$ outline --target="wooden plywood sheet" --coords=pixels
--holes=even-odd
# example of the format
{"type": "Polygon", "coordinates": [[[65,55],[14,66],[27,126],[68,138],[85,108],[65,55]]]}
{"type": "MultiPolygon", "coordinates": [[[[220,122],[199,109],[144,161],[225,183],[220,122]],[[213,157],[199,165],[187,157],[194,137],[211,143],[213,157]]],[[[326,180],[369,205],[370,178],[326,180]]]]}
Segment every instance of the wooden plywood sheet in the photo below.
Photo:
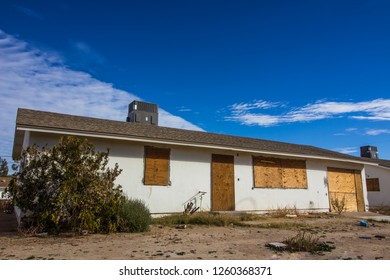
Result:
{"type": "Polygon", "coordinates": [[[253,160],[254,182],[254,186],[257,187],[280,188],[284,187],[283,186],[282,173],[281,160],[277,158],[263,157],[254,157],[253,160]]]}
{"type": "Polygon", "coordinates": [[[211,164],[212,172],[212,211],[231,211],[235,210],[234,180],[234,156],[226,155],[212,155],[212,166],[211,164]]]}
{"type": "Polygon", "coordinates": [[[354,170],[335,168],[328,168],[328,179],[329,191],[332,192],[337,192],[354,193],[356,192],[355,187],[355,179],[354,170]]]}
{"type": "Polygon", "coordinates": [[[363,193],[363,188],[362,181],[361,172],[357,170],[355,170],[355,183],[356,191],[357,207],[357,211],[360,212],[364,212],[365,210],[364,198],[363,193]]]}
{"type": "MultiPolygon", "coordinates": [[[[356,194],[354,193],[349,193],[335,192],[331,192],[329,193],[330,199],[331,202],[334,199],[339,199],[339,201],[343,201],[341,200],[345,199],[346,210],[344,211],[351,212],[357,212],[356,194]]],[[[331,211],[336,211],[333,208],[332,203],[331,206],[331,211]]]]}
{"type": "Polygon", "coordinates": [[[169,166],[170,150],[166,149],[151,147],[145,147],[145,164],[144,185],[158,185],[167,186],[169,183],[169,166]]]}
{"type": "Polygon", "coordinates": [[[283,186],[286,188],[307,188],[306,162],[303,160],[282,159],[283,181],[283,186]]]}
{"type": "Polygon", "coordinates": [[[378,192],[380,191],[379,178],[368,178],[366,179],[367,191],[375,192],[373,191],[378,192]]]}
{"type": "Polygon", "coordinates": [[[332,199],[336,199],[342,200],[344,197],[346,201],[346,211],[350,212],[363,211],[365,210],[364,200],[362,186],[361,175],[360,171],[356,170],[344,169],[338,168],[334,168],[328,167],[328,181],[329,201],[331,205],[332,199]]]}

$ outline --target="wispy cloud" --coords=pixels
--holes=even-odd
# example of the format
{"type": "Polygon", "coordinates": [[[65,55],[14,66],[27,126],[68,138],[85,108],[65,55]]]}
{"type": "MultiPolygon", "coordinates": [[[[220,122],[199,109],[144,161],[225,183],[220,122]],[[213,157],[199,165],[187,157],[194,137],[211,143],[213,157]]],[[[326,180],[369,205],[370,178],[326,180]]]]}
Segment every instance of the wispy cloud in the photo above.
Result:
{"type": "Polygon", "coordinates": [[[177,110],[180,112],[192,112],[192,109],[188,108],[187,108],[184,106],[179,106],[181,107],[177,107],[177,110]]]}
{"type": "MultiPolygon", "coordinates": [[[[87,73],[70,69],[65,65],[60,57],[54,54],[49,54],[32,47],[27,43],[16,38],[0,30],[0,95],[2,108],[0,112],[0,153],[10,155],[12,147],[16,113],[18,107],[34,109],[93,117],[125,121],[127,114],[127,105],[135,99],[140,100],[143,99],[131,93],[114,88],[112,84],[97,80],[87,73]]],[[[171,114],[160,108],[160,122],[162,126],[174,127],[195,130],[202,130],[202,129],[179,117],[171,114]]]]}
{"type": "Polygon", "coordinates": [[[74,52],[77,57],[76,59],[79,61],[81,60],[83,64],[90,63],[98,64],[102,64],[105,62],[105,58],[89,45],[87,43],[80,41],[72,41],[70,44],[74,52]]]}
{"type": "Polygon", "coordinates": [[[365,133],[367,135],[375,136],[383,134],[390,134],[390,129],[367,129],[365,133]]]}
{"type": "Polygon", "coordinates": [[[43,20],[44,18],[42,15],[35,11],[29,8],[22,6],[18,5],[14,5],[15,9],[24,14],[32,18],[39,19],[39,20],[43,20]]]}
{"type": "Polygon", "coordinates": [[[338,148],[332,149],[335,151],[346,154],[351,154],[351,155],[355,154],[359,152],[359,149],[356,147],[340,147],[342,148],[338,148]]]}
{"type": "Polygon", "coordinates": [[[283,104],[264,101],[258,101],[251,103],[246,103],[234,104],[230,107],[231,115],[226,117],[226,120],[235,121],[247,125],[273,126],[285,123],[304,122],[309,122],[331,118],[351,118],[359,120],[367,120],[390,121],[390,99],[376,99],[374,100],[359,102],[332,102],[324,100],[320,100],[314,103],[305,105],[299,108],[288,108],[283,104]],[[262,110],[285,107],[286,111],[276,114],[266,114],[262,112],[251,112],[255,109],[261,109],[262,110]]]}
{"type": "Polygon", "coordinates": [[[281,106],[281,103],[279,102],[271,102],[260,100],[254,100],[253,102],[247,103],[236,103],[231,106],[232,112],[235,114],[241,114],[247,112],[251,110],[258,109],[268,109],[277,107],[281,106]]]}

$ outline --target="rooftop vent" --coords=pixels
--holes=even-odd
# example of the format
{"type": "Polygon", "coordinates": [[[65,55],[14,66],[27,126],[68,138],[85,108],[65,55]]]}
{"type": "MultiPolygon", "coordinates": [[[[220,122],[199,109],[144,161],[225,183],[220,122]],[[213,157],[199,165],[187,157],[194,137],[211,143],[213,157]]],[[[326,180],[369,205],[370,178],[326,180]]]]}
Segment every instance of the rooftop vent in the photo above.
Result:
{"type": "Polygon", "coordinates": [[[138,123],[156,125],[158,125],[158,105],[156,104],[149,103],[138,101],[133,101],[133,102],[129,104],[127,122],[138,123]]]}
{"type": "Polygon", "coordinates": [[[378,152],[377,147],[373,146],[364,146],[360,147],[360,153],[361,157],[369,158],[374,159],[378,159],[378,152]]]}

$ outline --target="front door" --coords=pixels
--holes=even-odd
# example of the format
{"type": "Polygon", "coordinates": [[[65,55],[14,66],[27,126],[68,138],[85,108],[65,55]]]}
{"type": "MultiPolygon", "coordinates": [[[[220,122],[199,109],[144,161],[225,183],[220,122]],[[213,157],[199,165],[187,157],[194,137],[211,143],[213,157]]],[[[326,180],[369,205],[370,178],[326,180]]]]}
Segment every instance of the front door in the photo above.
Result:
{"type": "Polygon", "coordinates": [[[212,191],[211,198],[212,200],[211,207],[213,211],[235,211],[234,179],[234,156],[226,155],[220,155],[212,154],[212,179],[211,177],[212,184],[212,191]]]}

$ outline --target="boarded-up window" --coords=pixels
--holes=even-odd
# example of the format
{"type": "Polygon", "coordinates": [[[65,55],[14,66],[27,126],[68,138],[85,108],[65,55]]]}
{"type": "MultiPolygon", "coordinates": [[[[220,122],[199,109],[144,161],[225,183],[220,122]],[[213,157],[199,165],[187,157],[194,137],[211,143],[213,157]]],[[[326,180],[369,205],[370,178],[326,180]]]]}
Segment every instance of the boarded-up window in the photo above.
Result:
{"type": "Polygon", "coordinates": [[[169,186],[169,167],[170,153],[170,149],[157,148],[153,147],[145,147],[145,160],[144,183],[146,185],[154,185],[169,186]]]}
{"type": "Polygon", "coordinates": [[[367,191],[375,191],[379,192],[380,191],[379,182],[379,178],[368,178],[366,179],[367,191]]]}
{"type": "Polygon", "coordinates": [[[253,157],[254,182],[254,186],[258,188],[307,188],[306,162],[303,160],[283,159],[268,157],[253,157]]]}

